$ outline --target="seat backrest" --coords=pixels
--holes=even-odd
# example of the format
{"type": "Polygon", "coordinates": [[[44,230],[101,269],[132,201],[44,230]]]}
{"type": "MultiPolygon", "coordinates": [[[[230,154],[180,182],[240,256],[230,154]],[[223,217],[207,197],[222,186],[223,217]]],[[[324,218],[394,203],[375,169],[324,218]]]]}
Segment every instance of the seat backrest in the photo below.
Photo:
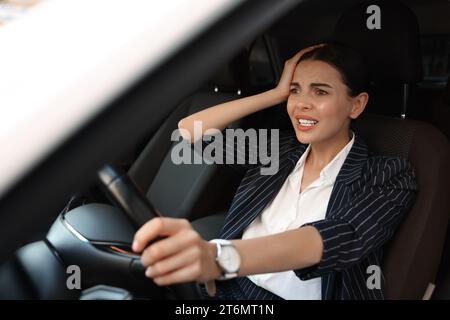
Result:
{"type": "Polygon", "coordinates": [[[433,126],[424,122],[368,114],[361,117],[354,123],[354,127],[367,143],[370,149],[376,153],[388,156],[396,156],[407,158],[414,166],[418,188],[415,204],[406,216],[386,248],[384,260],[383,271],[386,281],[386,298],[391,299],[421,299],[429,283],[434,283],[441,259],[450,213],[450,199],[448,195],[450,188],[450,144],[444,135],[433,126]]]}
{"type": "Polygon", "coordinates": [[[450,141],[450,80],[447,84],[446,88],[442,95],[437,98],[431,109],[431,122],[443,132],[450,141]]]}
{"type": "Polygon", "coordinates": [[[208,80],[204,86],[184,100],[167,119],[148,143],[128,172],[130,177],[147,196],[150,201],[166,216],[188,218],[190,220],[227,210],[242,176],[228,167],[214,164],[209,165],[203,162],[199,164],[175,164],[172,160],[171,156],[173,148],[181,142],[181,138],[176,141],[171,141],[172,135],[177,128],[178,123],[182,118],[206,108],[242,97],[248,88],[248,55],[245,50],[236,55],[225,67],[220,69],[208,80]]]}
{"type": "Polygon", "coordinates": [[[380,112],[366,112],[352,124],[375,153],[390,156],[398,156],[408,159],[414,167],[418,186],[416,201],[412,209],[406,215],[390,242],[387,244],[382,268],[386,281],[386,298],[391,299],[422,299],[429,283],[434,283],[440,261],[450,213],[450,206],[448,194],[450,187],[450,173],[448,165],[450,158],[449,142],[441,132],[431,125],[421,121],[405,119],[408,94],[408,85],[412,85],[422,78],[420,35],[417,19],[412,11],[400,2],[392,0],[384,1],[380,0],[360,3],[346,11],[338,21],[334,31],[334,39],[348,44],[361,52],[367,61],[371,72],[371,79],[375,83],[374,92],[370,92],[369,100],[372,100],[372,109],[380,112]],[[367,9],[372,5],[378,6],[381,20],[380,30],[367,28],[367,20],[373,12],[367,9]],[[383,83],[387,83],[392,87],[407,89],[401,93],[402,99],[396,100],[387,95],[387,99],[376,99],[386,94],[383,83]],[[373,113],[393,115],[398,117],[379,116],[373,113]]]}

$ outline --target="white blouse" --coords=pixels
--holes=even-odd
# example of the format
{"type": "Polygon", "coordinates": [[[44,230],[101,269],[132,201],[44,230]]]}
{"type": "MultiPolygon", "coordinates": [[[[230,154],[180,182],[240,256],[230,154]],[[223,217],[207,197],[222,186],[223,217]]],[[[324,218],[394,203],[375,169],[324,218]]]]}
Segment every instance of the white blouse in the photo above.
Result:
{"type": "MultiPolygon", "coordinates": [[[[256,219],[245,229],[242,239],[254,238],[274,234],[301,227],[303,224],[324,219],[334,183],[339,172],[353,145],[355,136],[352,130],[353,136],[349,143],[338,153],[330,163],[321,170],[319,177],[300,193],[300,189],[305,161],[311,146],[309,145],[286,180],[276,196],[256,219]]],[[[300,280],[293,271],[289,271],[252,275],[247,277],[257,285],[287,300],[321,300],[321,277],[304,281],[300,280]]]]}

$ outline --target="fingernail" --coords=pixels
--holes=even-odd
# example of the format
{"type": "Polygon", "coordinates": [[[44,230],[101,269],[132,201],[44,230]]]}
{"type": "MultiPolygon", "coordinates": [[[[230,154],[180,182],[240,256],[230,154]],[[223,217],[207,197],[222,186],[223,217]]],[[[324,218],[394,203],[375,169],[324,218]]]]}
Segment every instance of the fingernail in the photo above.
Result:
{"type": "Polygon", "coordinates": [[[152,272],[152,268],[150,267],[148,267],[145,272],[145,274],[147,277],[151,277],[152,272]]]}
{"type": "Polygon", "coordinates": [[[135,240],[134,239],[132,246],[133,251],[137,251],[138,247],[138,242],[135,240]]]}

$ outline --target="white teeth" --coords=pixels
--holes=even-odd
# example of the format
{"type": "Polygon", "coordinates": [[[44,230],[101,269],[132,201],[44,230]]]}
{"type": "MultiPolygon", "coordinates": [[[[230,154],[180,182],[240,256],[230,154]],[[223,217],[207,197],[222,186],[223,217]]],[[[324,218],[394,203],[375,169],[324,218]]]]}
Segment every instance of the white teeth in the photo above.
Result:
{"type": "Polygon", "coordinates": [[[312,126],[318,123],[318,121],[310,120],[302,119],[298,119],[299,123],[303,126],[312,126]]]}

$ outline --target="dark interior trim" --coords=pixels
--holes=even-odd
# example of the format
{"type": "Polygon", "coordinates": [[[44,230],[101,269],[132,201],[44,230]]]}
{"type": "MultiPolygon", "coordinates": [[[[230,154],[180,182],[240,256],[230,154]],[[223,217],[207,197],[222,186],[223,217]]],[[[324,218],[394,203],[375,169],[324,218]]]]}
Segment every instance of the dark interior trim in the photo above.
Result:
{"type": "Polygon", "coordinates": [[[39,232],[45,232],[71,195],[95,182],[95,173],[103,164],[115,162],[133,143],[155,132],[158,126],[170,113],[177,103],[194,90],[214,71],[211,66],[223,64],[245,44],[298,4],[299,0],[260,0],[245,2],[204,32],[173,56],[168,58],[157,70],[148,75],[114,102],[102,113],[81,129],[57,150],[50,155],[29,174],[15,185],[0,201],[0,232],[3,241],[0,242],[0,263],[4,261],[19,247],[26,243],[39,232]]]}

